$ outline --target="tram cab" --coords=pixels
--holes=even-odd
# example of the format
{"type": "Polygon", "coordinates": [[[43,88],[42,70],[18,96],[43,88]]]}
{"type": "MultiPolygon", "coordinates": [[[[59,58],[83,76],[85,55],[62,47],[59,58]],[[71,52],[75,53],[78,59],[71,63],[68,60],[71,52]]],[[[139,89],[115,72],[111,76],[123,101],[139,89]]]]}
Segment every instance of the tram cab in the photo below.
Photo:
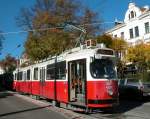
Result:
{"type": "Polygon", "coordinates": [[[118,87],[116,71],[115,64],[115,57],[114,52],[112,49],[106,48],[101,45],[102,46],[98,46],[92,41],[87,41],[87,48],[70,54],[66,57],[66,61],[68,62],[68,73],[69,93],[69,103],[70,101],[72,105],[73,104],[84,106],[84,105],[89,108],[90,108],[111,107],[118,104],[118,87]]]}

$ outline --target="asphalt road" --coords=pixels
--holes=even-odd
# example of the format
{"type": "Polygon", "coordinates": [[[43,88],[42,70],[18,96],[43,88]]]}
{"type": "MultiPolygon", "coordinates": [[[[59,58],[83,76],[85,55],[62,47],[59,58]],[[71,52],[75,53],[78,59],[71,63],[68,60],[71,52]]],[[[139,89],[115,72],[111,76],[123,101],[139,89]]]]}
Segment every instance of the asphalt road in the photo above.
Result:
{"type": "Polygon", "coordinates": [[[40,101],[32,99],[32,98],[15,93],[6,91],[1,91],[0,94],[0,119],[150,119],[150,99],[144,100],[145,101],[129,100],[121,100],[120,103],[119,107],[113,112],[111,111],[104,111],[96,112],[87,115],[82,113],[76,113],[70,110],[68,110],[51,106],[51,105],[49,102],[41,100],[40,101]]]}
{"type": "Polygon", "coordinates": [[[32,102],[28,101],[27,101],[17,96],[16,97],[14,93],[8,93],[10,92],[2,91],[4,92],[0,92],[0,119],[67,119],[64,116],[59,113],[56,112],[49,109],[50,107],[51,106],[47,104],[43,105],[39,105],[35,104],[31,101],[32,102]]]}
{"type": "Polygon", "coordinates": [[[118,108],[116,108],[114,112],[110,111],[107,111],[98,113],[90,114],[91,117],[94,117],[98,119],[103,119],[101,118],[106,119],[150,119],[150,101],[150,97],[148,97],[149,99],[147,99],[140,101],[133,99],[129,99],[131,98],[124,100],[120,100],[120,106],[119,104],[118,108]]]}

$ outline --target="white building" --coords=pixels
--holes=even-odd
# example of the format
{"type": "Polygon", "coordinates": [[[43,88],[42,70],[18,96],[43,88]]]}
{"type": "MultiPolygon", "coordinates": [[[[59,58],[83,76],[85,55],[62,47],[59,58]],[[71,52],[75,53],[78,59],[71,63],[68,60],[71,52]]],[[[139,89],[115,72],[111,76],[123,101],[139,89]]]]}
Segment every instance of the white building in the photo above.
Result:
{"type": "Polygon", "coordinates": [[[29,59],[26,53],[23,53],[23,54],[19,60],[19,65],[21,65],[25,63],[28,63],[29,61],[29,59]]]}
{"type": "Polygon", "coordinates": [[[133,44],[133,45],[138,43],[138,42],[142,40],[146,43],[150,42],[150,9],[147,5],[141,8],[135,5],[135,3],[129,3],[128,9],[127,10],[125,14],[124,21],[122,22],[115,21],[115,26],[111,29],[110,29],[105,33],[110,34],[114,37],[119,37],[125,39],[129,44],[133,44]]]}

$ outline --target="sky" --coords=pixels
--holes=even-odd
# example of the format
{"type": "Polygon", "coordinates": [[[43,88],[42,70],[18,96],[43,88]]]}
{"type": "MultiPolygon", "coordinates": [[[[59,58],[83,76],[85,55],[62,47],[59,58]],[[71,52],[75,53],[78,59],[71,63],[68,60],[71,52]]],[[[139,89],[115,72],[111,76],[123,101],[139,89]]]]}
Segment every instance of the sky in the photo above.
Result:
{"type": "MultiPolygon", "coordinates": [[[[108,26],[112,26],[112,24],[106,22],[114,22],[114,21],[116,18],[121,21],[123,21],[125,13],[128,8],[128,5],[130,1],[134,2],[137,6],[142,7],[146,5],[149,5],[150,7],[150,0],[80,0],[82,1],[84,5],[89,7],[93,10],[98,13],[99,17],[103,19],[105,25],[108,26]]],[[[34,5],[35,1],[36,0],[0,0],[0,31],[2,31],[5,33],[12,32],[16,32],[22,30],[22,29],[17,26],[16,22],[16,18],[19,14],[20,13],[20,9],[24,7],[30,7],[34,5]]],[[[8,34],[4,35],[5,39],[3,42],[3,48],[0,55],[0,60],[4,58],[7,54],[11,54],[12,56],[17,58],[21,56],[21,55],[24,50],[24,44],[26,40],[27,34],[28,33],[20,33],[16,34],[8,34]],[[16,47],[19,45],[21,45],[21,47],[16,47]]]]}

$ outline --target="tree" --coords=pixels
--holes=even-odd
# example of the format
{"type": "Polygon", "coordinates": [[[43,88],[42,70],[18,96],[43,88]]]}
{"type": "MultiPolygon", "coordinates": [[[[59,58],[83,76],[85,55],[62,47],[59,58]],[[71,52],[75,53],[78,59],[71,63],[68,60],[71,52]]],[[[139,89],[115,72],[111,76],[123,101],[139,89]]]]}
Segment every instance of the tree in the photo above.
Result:
{"type": "Polygon", "coordinates": [[[125,54],[125,52],[128,46],[127,42],[123,39],[119,38],[113,38],[113,40],[111,48],[115,50],[117,57],[121,59],[125,54]]]}
{"type": "Polygon", "coordinates": [[[123,55],[127,47],[127,42],[124,40],[120,38],[114,38],[110,35],[104,34],[102,35],[97,37],[97,42],[99,43],[103,43],[107,46],[106,47],[114,49],[114,51],[115,51],[117,56],[119,57],[117,58],[121,58],[121,53],[123,55]]]}
{"type": "Polygon", "coordinates": [[[32,35],[29,37],[25,44],[26,53],[27,53],[30,59],[35,60],[39,60],[44,58],[50,55],[55,55],[59,54],[63,51],[72,47],[71,44],[72,44],[70,39],[71,39],[69,34],[67,33],[63,33],[59,32],[61,33],[50,33],[44,36],[42,36],[39,38],[35,37],[37,36],[32,35]]]}
{"type": "Polygon", "coordinates": [[[127,63],[128,62],[133,62],[131,63],[137,67],[137,72],[135,76],[134,77],[134,78],[138,78],[146,81],[150,81],[149,79],[150,73],[146,71],[150,70],[150,54],[149,56],[150,52],[150,44],[146,44],[142,42],[134,46],[132,46],[127,49],[127,53],[125,57],[127,63]]]}
{"type": "MultiPolygon", "coordinates": [[[[75,42],[76,42],[74,38],[79,34],[79,31],[69,34],[70,33],[65,33],[62,28],[58,27],[59,26],[65,22],[75,22],[79,24],[85,24],[93,22],[96,18],[96,13],[95,13],[89,9],[81,9],[82,7],[79,0],[36,0],[36,1],[35,5],[31,8],[24,8],[21,10],[21,14],[17,19],[17,24],[24,29],[32,30],[28,33],[28,35],[27,40],[25,44],[25,51],[29,56],[32,60],[39,59],[37,60],[42,59],[47,57],[50,55],[58,54],[63,51],[67,49],[75,46],[75,42]],[[55,28],[57,29],[52,29],[55,28]]],[[[91,34],[93,35],[94,34],[97,27],[88,26],[86,29],[87,30],[89,35],[91,34]]],[[[85,27],[83,26],[81,25],[81,27],[85,27]]]]}
{"type": "Polygon", "coordinates": [[[148,44],[144,44],[143,42],[141,43],[136,45],[128,48],[127,53],[125,57],[125,58],[127,62],[131,62],[136,63],[137,66],[140,71],[141,69],[141,71],[146,69],[149,68],[150,68],[150,63],[149,65],[150,61],[150,55],[149,57],[150,51],[150,45],[148,44]]]}
{"type": "Polygon", "coordinates": [[[99,25],[92,25],[89,23],[95,23],[96,20],[97,22],[98,17],[97,13],[96,13],[92,11],[88,8],[85,8],[83,12],[83,16],[81,18],[80,24],[81,22],[83,29],[84,27],[87,33],[87,36],[89,37],[93,36],[92,37],[97,33],[100,33],[101,30],[99,25]]]}
{"type": "Polygon", "coordinates": [[[97,37],[97,42],[99,43],[103,43],[107,46],[105,47],[111,48],[112,46],[113,40],[112,36],[104,34],[102,35],[101,35],[97,37]]]}
{"type": "Polygon", "coordinates": [[[15,70],[17,63],[16,59],[8,54],[5,58],[6,59],[3,59],[0,63],[1,67],[4,69],[5,73],[12,73],[13,71],[14,70],[15,70]]]}

